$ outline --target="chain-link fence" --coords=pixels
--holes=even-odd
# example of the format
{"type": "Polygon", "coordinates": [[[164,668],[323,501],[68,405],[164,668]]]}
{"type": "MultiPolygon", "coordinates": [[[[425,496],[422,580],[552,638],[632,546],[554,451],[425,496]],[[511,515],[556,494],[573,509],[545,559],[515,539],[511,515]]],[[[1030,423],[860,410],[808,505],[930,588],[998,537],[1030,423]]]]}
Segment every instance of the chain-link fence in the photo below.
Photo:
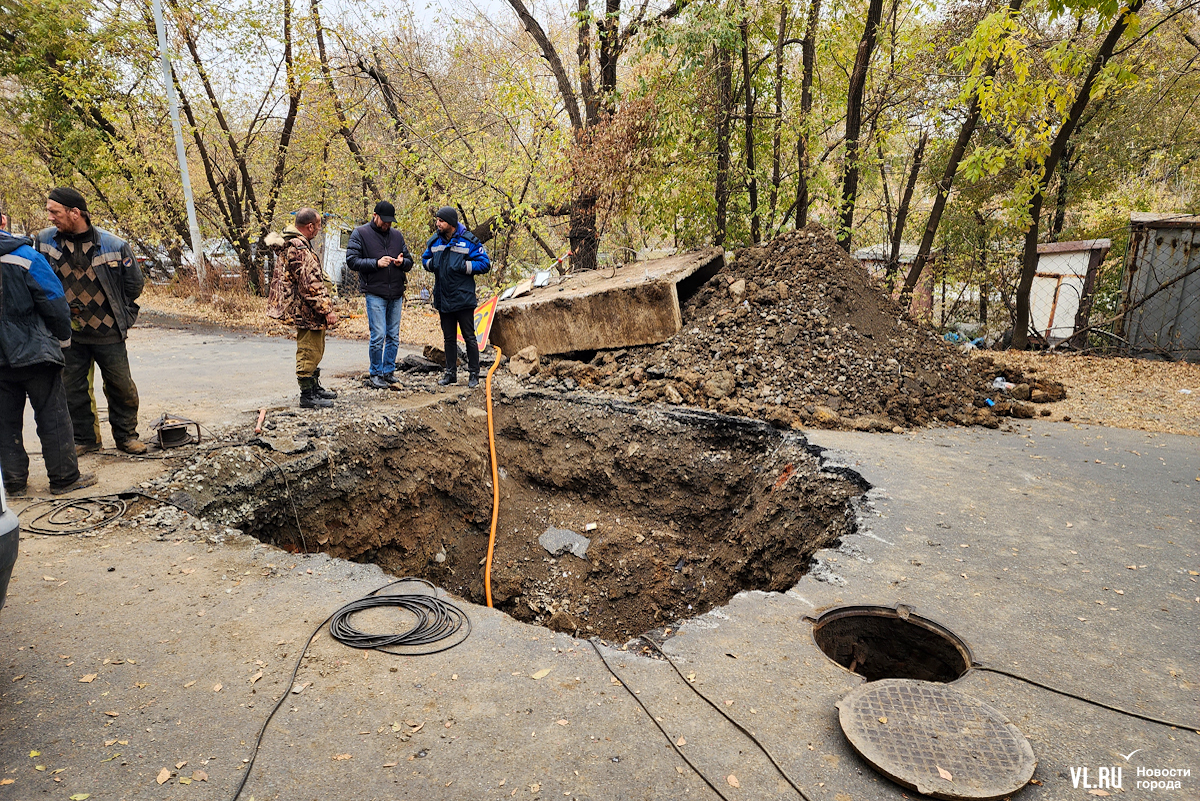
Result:
{"type": "MultiPolygon", "coordinates": [[[[1155,355],[1178,360],[1200,361],[1200,216],[1136,214],[1093,239],[1039,245],[1039,260],[1029,294],[1029,338],[1035,346],[1119,355],[1155,355]]],[[[959,340],[1006,345],[1015,319],[1017,285],[1020,279],[1023,243],[1017,238],[981,241],[977,247],[941,254],[925,269],[910,311],[959,340]]],[[[883,288],[885,259],[867,249],[856,254],[883,288]]],[[[901,282],[909,264],[902,263],[898,274],[901,282]]]]}

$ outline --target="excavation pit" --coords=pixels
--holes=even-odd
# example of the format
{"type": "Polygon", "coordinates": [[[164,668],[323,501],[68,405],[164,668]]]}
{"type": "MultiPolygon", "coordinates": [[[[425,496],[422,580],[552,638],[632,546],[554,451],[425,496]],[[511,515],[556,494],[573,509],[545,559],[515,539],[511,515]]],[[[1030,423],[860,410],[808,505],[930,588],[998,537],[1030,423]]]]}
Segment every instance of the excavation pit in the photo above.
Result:
{"type": "MultiPolygon", "coordinates": [[[[501,500],[490,585],[495,606],[518,619],[580,636],[596,635],[618,641],[701,614],[745,590],[786,591],[805,573],[813,551],[832,545],[853,526],[848,501],[866,489],[852,475],[823,472],[802,436],[756,421],[689,409],[635,406],[589,395],[568,397],[522,390],[516,383],[501,382],[494,409],[501,500]],[[538,540],[550,528],[573,532],[589,539],[582,559],[570,551],[554,556],[538,540]]],[[[492,506],[486,407],[481,393],[399,411],[386,403],[368,404],[340,417],[282,412],[271,414],[272,436],[313,443],[307,452],[286,456],[259,446],[255,456],[230,451],[190,468],[197,513],[293,552],[320,551],[349,560],[376,563],[393,576],[418,576],[474,603],[485,603],[484,568],[492,506]]]]}
{"type": "Polygon", "coordinates": [[[818,646],[832,661],[870,681],[885,679],[913,679],[935,682],[951,682],[965,674],[973,664],[970,650],[962,640],[939,624],[914,614],[903,604],[895,608],[879,606],[860,606],[842,607],[825,612],[813,622],[813,637],[818,646]]]}

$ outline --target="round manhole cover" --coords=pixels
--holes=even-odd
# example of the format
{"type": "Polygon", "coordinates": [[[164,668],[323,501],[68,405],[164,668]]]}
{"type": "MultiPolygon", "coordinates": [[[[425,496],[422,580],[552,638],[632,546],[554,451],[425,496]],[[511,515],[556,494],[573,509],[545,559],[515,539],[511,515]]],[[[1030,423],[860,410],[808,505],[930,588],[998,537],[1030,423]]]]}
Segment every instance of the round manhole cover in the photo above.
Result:
{"type": "Polygon", "coordinates": [[[1031,779],[1037,764],[1031,746],[1019,730],[994,708],[945,684],[906,679],[887,679],[865,684],[847,694],[837,705],[842,728],[854,749],[877,770],[902,785],[939,799],[998,799],[1016,792],[1031,779]]]}

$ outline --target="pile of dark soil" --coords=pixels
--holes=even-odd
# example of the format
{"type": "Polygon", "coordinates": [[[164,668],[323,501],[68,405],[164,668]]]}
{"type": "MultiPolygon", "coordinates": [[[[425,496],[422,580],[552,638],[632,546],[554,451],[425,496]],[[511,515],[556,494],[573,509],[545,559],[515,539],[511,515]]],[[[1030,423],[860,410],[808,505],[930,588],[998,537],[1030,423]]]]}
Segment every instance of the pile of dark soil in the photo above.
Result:
{"type": "MultiPolygon", "coordinates": [[[[895,302],[874,286],[864,267],[847,255],[825,229],[813,224],[761,246],[745,249],[682,305],[683,330],[660,345],[599,352],[587,362],[568,359],[546,360],[529,380],[554,388],[595,387],[610,390],[638,401],[683,404],[767,420],[779,426],[889,430],[939,421],[997,427],[997,414],[986,402],[995,397],[990,385],[996,374],[989,360],[969,359],[957,347],[946,344],[930,326],[909,321],[895,302]]],[[[1001,414],[1014,408],[1010,402],[1000,407],[1001,414]]],[[[1034,414],[1026,403],[1020,416],[1034,414]]]]}

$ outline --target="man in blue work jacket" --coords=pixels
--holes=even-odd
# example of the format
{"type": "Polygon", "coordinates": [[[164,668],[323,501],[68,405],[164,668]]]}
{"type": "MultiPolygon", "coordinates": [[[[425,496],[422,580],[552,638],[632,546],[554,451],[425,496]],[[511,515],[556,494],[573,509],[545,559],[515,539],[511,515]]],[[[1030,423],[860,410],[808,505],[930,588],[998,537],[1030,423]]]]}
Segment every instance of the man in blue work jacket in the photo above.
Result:
{"type": "Polygon", "coordinates": [[[73,432],[62,375],[64,362],[63,348],[71,347],[71,313],[62,285],[47,261],[31,247],[31,240],[7,234],[7,218],[0,213],[0,460],[6,493],[19,494],[25,492],[30,462],[23,443],[23,428],[26,399],[31,403],[51,493],[57,495],[94,485],[98,481],[93,474],[80,475],[73,432]]]}
{"type": "Polygon", "coordinates": [[[428,242],[423,255],[424,268],[435,275],[432,304],[439,314],[443,336],[446,364],[445,373],[437,383],[443,387],[457,382],[457,355],[456,332],[461,331],[467,350],[469,374],[468,388],[477,387],[479,379],[479,350],[474,328],[474,312],[477,302],[474,276],[490,271],[490,258],[480,240],[460,223],[456,209],[445,205],[437,211],[434,220],[437,232],[428,242]]]}

